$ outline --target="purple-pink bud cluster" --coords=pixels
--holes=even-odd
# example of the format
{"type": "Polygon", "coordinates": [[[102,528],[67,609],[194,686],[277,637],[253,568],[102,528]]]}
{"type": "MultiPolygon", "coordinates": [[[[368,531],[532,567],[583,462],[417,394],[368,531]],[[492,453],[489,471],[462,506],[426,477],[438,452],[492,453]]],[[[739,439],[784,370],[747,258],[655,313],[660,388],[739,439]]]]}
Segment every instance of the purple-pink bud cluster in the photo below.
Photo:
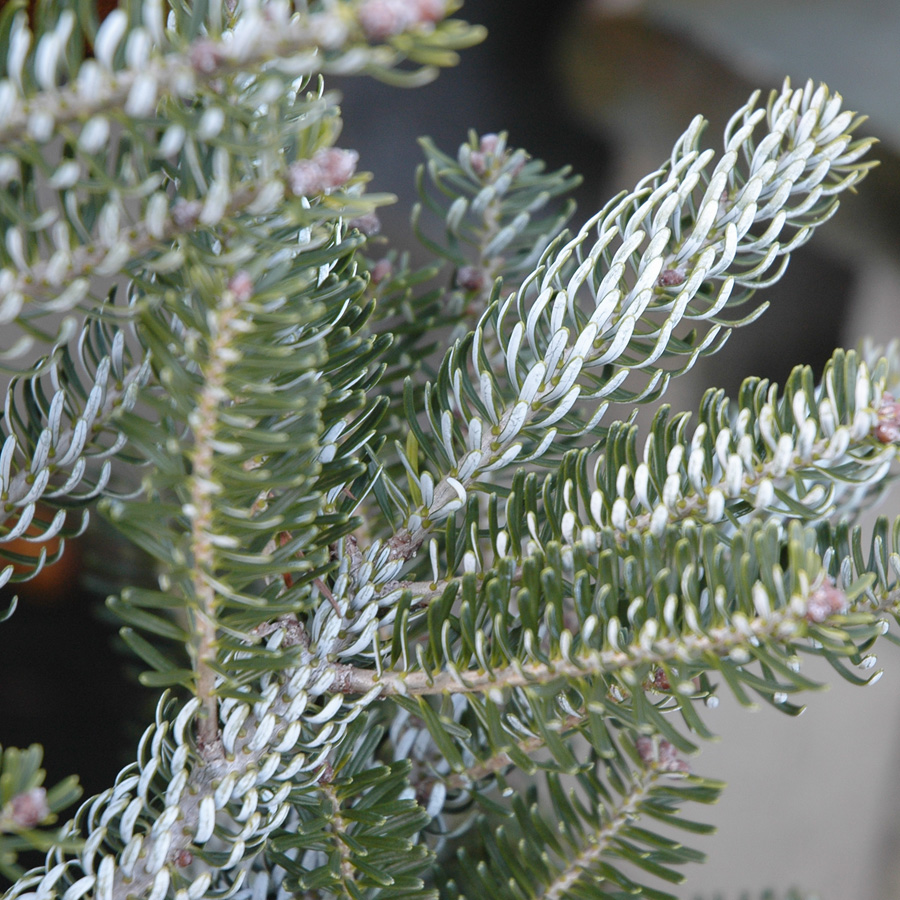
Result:
{"type": "Polygon", "coordinates": [[[176,201],[172,208],[172,218],[176,226],[181,229],[189,229],[196,226],[203,208],[201,201],[197,200],[187,200],[182,198],[176,201]]]}
{"type": "Polygon", "coordinates": [[[480,292],[484,288],[486,281],[485,271],[482,268],[474,266],[463,266],[456,272],[456,282],[459,287],[466,291],[475,292],[480,292]]]}
{"type": "Polygon", "coordinates": [[[379,234],[381,230],[381,222],[379,217],[376,212],[372,211],[352,219],[348,223],[349,227],[358,229],[363,235],[370,236],[379,234]]]}
{"type": "Polygon", "coordinates": [[[234,294],[237,301],[243,303],[250,299],[253,293],[254,285],[253,281],[249,273],[244,270],[240,270],[228,281],[228,289],[234,294]]]}
{"type": "Polygon", "coordinates": [[[368,40],[381,41],[405,31],[415,26],[435,23],[446,15],[446,0],[364,0],[358,10],[358,20],[368,40]]]}
{"type": "Polygon", "coordinates": [[[877,422],[873,429],[875,437],[883,443],[893,443],[900,442],[900,402],[896,401],[890,393],[884,393],[877,411],[877,422]]]}
{"type": "MultiPolygon", "coordinates": [[[[497,169],[509,158],[510,154],[506,149],[505,142],[497,134],[489,133],[482,136],[479,141],[479,148],[471,152],[469,159],[473,171],[480,176],[490,175],[497,169]]],[[[509,171],[513,177],[519,173],[524,165],[526,158],[524,154],[519,153],[516,161],[509,171]]]]}
{"type": "Polygon", "coordinates": [[[657,281],[658,285],[664,287],[677,286],[683,283],[685,279],[685,272],[683,268],[670,268],[662,271],[657,281]]]}
{"type": "Polygon", "coordinates": [[[806,618],[812,623],[820,623],[826,620],[829,616],[845,611],[847,606],[847,599],[845,594],[830,581],[825,581],[813,591],[807,602],[806,618]]]}
{"type": "Polygon", "coordinates": [[[326,193],[346,183],[354,174],[359,157],[356,151],[331,147],[318,150],[311,158],[296,161],[289,167],[288,178],[289,187],[295,196],[309,196],[320,193],[326,193]]]}
{"type": "Polygon", "coordinates": [[[393,267],[390,259],[386,258],[381,258],[373,267],[370,274],[372,285],[378,285],[393,274],[393,267]]]}
{"type": "Polygon", "coordinates": [[[214,73],[222,63],[224,58],[224,50],[221,45],[210,39],[200,39],[191,45],[189,56],[192,68],[198,73],[206,75],[214,73]]]}
{"type": "Polygon", "coordinates": [[[641,736],[636,739],[635,745],[639,755],[644,764],[663,772],[688,774],[690,769],[686,761],[680,758],[675,747],[669,742],[661,739],[656,746],[653,738],[646,736],[641,736]]]}
{"type": "Polygon", "coordinates": [[[51,813],[46,797],[46,790],[42,787],[35,787],[23,793],[14,796],[3,810],[3,818],[8,820],[14,827],[25,829],[33,828],[46,819],[51,813]]]}

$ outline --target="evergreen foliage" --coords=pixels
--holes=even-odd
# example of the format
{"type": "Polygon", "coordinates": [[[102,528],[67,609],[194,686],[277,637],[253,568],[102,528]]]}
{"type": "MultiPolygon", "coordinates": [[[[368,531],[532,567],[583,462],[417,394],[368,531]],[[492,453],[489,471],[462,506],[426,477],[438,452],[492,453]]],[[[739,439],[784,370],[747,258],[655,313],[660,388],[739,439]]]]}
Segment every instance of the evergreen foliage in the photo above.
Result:
{"type": "Polygon", "coordinates": [[[53,817],[78,796],[72,780],[44,792],[39,748],[4,751],[0,773],[0,871],[13,881],[4,900],[267,898],[665,898],[695,860],[705,831],[691,809],[716,800],[722,784],[692,773],[685,758],[710,734],[702,709],[724,691],[796,714],[795,696],[817,686],[803,671],[804,656],[821,656],[854,684],[873,680],[873,645],[900,611],[900,518],[863,535],[853,517],[889,484],[900,435],[897,356],[837,351],[822,373],[798,367],[782,387],[750,378],[735,399],[710,389],[694,417],[660,406],[646,434],[633,423],[637,405],[659,400],[671,380],[765,310],[755,299],[873,165],[840,96],[810,84],[751,98],[727,126],[722,155],[700,148],[703,119],[694,119],[661,168],[569,233],[571,172],[550,172],[500,135],[472,136],[451,156],[425,141],[414,227],[435,261],[420,271],[370,237],[383,196],[367,193],[355,151],[337,146],[341,118],[326,76],[356,73],[415,86],[483,36],[443,0],[127,0],[100,22],[93,0],[12,0],[0,11],[0,363],[14,376],[6,395],[1,453],[3,582],[30,577],[55,558],[6,549],[21,535],[40,545],[81,532],[93,507],[156,561],[159,588],[129,588],[108,601],[160,702],[130,766],[59,829],[53,817]],[[44,865],[23,873],[15,856],[27,846],[47,852],[44,865]]]}

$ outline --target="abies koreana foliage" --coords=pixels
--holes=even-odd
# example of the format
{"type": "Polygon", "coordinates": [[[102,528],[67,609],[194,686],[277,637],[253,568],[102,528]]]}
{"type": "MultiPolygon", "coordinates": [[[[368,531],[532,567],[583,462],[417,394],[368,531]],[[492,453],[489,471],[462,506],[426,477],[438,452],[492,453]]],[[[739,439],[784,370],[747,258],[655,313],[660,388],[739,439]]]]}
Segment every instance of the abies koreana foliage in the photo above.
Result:
{"type": "Polygon", "coordinates": [[[455,15],[456,0],[125,0],[103,19],[90,0],[11,1],[0,12],[0,363],[10,373],[0,449],[3,581],[26,579],[51,562],[96,510],[155,560],[158,588],[128,588],[108,601],[160,702],[129,766],[63,824],[56,816],[78,796],[74,781],[45,790],[39,748],[4,751],[0,776],[0,868],[11,884],[5,900],[267,900],[271,898],[668,898],[686,863],[702,859],[695,805],[715,801],[722,785],[692,773],[687,759],[710,734],[703,708],[724,692],[796,713],[795,696],[814,686],[802,661],[819,655],[853,683],[871,680],[874,644],[900,610],[900,523],[883,520],[867,535],[852,520],[889,482],[900,436],[896,357],[838,351],[820,373],[798,367],[782,387],[751,378],[733,399],[711,389],[693,416],[660,406],[648,430],[632,424],[636,405],[658,402],[671,380],[765,309],[756,299],[873,165],[840,96],[810,84],[750,98],[728,123],[721,152],[701,148],[702,118],[692,122],[659,169],[570,231],[572,173],[552,172],[498,135],[473,135],[452,155],[424,140],[414,227],[434,261],[419,269],[375,234],[381,196],[367,193],[355,150],[339,145],[340,117],[328,76],[358,74],[415,86],[483,35],[455,15]],[[22,872],[16,854],[28,846],[46,852],[44,865],[22,872]],[[14,549],[23,535],[42,550],[29,557],[14,549]]]}

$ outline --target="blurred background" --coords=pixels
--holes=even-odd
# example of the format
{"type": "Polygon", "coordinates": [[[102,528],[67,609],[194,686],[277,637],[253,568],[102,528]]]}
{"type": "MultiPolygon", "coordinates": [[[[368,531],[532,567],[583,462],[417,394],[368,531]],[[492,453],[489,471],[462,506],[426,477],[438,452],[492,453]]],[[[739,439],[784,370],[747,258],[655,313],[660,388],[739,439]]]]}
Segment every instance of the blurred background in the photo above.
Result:
{"type": "MultiPolygon", "coordinates": [[[[675,383],[665,399],[676,409],[694,409],[704,388],[714,385],[734,393],[744,376],[759,375],[781,380],[799,362],[820,369],[836,346],[854,346],[866,334],[883,343],[900,334],[900,3],[878,0],[467,0],[462,15],[489,28],[487,42],[464,53],[460,65],[423,89],[403,92],[361,79],[339,81],[346,124],[339,145],[360,149],[361,167],[376,173],[370,189],[397,193],[400,202],[382,213],[383,232],[415,253],[407,216],[415,197],[413,171],[421,159],[415,138],[427,134],[451,154],[472,128],[481,133],[506,130],[511,140],[554,168],[569,164],[583,176],[576,223],[665,160],[673,143],[698,112],[710,120],[706,143],[718,149],[725,122],[756,88],[765,94],[789,76],[797,86],[810,77],[843,94],[848,106],[871,116],[862,130],[882,140],[875,153],[882,163],[808,246],[796,253],[784,279],[766,293],[773,306],[757,323],[736,333],[721,352],[675,383]]],[[[827,900],[891,900],[900,892],[900,651],[884,646],[885,679],[863,690],[836,683],[828,671],[808,669],[833,683],[830,691],[808,696],[808,710],[796,721],[767,708],[748,713],[726,699],[705,717],[722,738],[692,763],[696,771],[729,781],[721,804],[693,815],[717,823],[719,834],[701,842],[711,862],[692,868],[678,896],[737,899],[743,892],[797,885],[827,900]]],[[[98,525],[39,582],[23,585],[21,609],[5,624],[0,662],[0,744],[44,743],[50,781],[78,771],[89,794],[106,788],[130,754],[155,700],[129,677],[126,656],[116,650],[115,628],[97,605],[121,577],[143,566],[98,525]],[[97,752],[97,745],[121,747],[120,752],[97,752]]],[[[900,494],[876,512],[900,514],[900,494]]]]}

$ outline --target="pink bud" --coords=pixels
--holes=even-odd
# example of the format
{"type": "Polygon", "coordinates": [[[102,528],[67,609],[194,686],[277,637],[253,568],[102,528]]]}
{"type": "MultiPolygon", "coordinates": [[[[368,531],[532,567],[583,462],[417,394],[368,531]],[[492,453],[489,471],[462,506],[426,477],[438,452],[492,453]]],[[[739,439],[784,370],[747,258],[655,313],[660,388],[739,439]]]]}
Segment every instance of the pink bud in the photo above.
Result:
{"type": "Polygon", "coordinates": [[[364,0],[358,10],[358,20],[367,38],[373,41],[382,41],[415,26],[435,23],[446,15],[446,0],[364,0]]]}
{"type": "Polygon", "coordinates": [[[254,287],[254,283],[249,273],[244,270],[240,270],[231,278],[228,284],[228,288],[239,302],[246,302],[252,295],[254,287]]]}
{"type": "Polygon", "coordinates": [[[825,581],[815,589],[807,602],[806,618],[812,623],[820,623],[826,620],[829,616],[845,611],[847,606],[847,599],[845,594],[830,581],[825,581]]]}
{"type": "Polygon", "coordinates": [[[648,765],[652,764],[655,760],[654,750],[652,738],[642,735],[637,738],[635,744],[639,755],[642,761],[648,765]]]}
{"type": "Polygon", "coordinates": [[[414,0],[413,5],[417,14],[417,21],[421,23],[433,23],[442,19],[446,14],[447,10],[445,0],[414,0]]]}
{"type": "Polygon", "coordinates": [[[900,402],[895,401],[892,395],[888,393],[883,393],[877,412],[878,421],[873,430],[877,439],[883,443],[893,443],[900,442],[900,402]]]}
{"type": "Polygon", "coordinates": [[[320,192],[322,188],[322,179],[320,170],[312,159],[300,160],[290,165],[288,172],[288,182],[290,189],[295,196],[309,196],[320,192]]]}
{"type": "Polygon", "coordinates": [[[199,200],[189,200],[180,199],[172,206],[172,218],[177,227],[187,229],[195,227],[199,219],[203,206],[199,200]]]}
{"type": "Polygon", "coordinates": [[[473,266],[463,266],[456,272],[456,281],[457,285],[467,291],[475,292],[480,291],[484,288],[486,279],[483,269],[473,266]]]}
{"type": "Polygon", "coordinates": [[[350,220],[348,224],[351,228],[357,228],[363,235],[370,236],[378,234],[381,230],[381,222],[377,214],[373,211],[350,220]]]}
{"type": "Polygon", "coordinates": [[[479,143],[479,148],[482,153],[493,155],[497,151],[500,141],[500,139],[498,135],[494,133],[489,133],[482,136],[479,143]]]}
{"type": "Polygon", "coordinates": [[[35,787],[26,792],[13,797],[8,805],[9,815],[14,825],[24,829],[33,828],[49,816],[51,812],[47,803],[45,789],[41,787],[35,787]]]}
{"type": "Polygon", "coordinates": [[[658,285],[663,287],[676,286],[682,284],[685,279],[685,271],[681,268],[665,269],[660,275],[658,279],[658,285]]]}
{"type": "Polygon", "coordinates": [[[480,137],[478,148],[469,152],[469,163],[477,176],[495,177],[501,170],[511,177],[516,177],[521,171],[527,162],[528,156],[524,151],[520,150],[512,152],[506,146],[504,138],[494,133],[488,133],[480,137]]]}
{"type": "Polygon", "coordinates": [[[487,158],[485,154],[479,151],[473,151],[470,155],[470,163],[474,172],[479,175],[484,175],[488,168],[487,158]]]}
{"type": "Polygon", "coordinates": [[[200,39],[191,46],[189,56],[192,68],[200,74],[213,74],[220,66],[224,58],[222,47],[208,39],[200,39]]]}
{"type": "Polygon", "coordinates": [[[659,754],[658,765],[659,769],[665,772],[678,773],[689,773],[690,769],[686,761],[682,760],[677,754],[676,748],[669,742],[665,740],[661,740],[659,746],[659,754]]]}
{"type": "Polygon", "coordinates": [[[295,196],[309,196],[319,193],[326,193],[346,183],[354,174],[358,160],[358,153],[353,150],[345,150],[331,147],[318,150],[312,158],[299,160],[290,165],[288,172],[288,182],[291,190],[295,196]]]}
{"type": "Polygon", "coordinates": [[[372,284],[377,285],[392,275],[392,264],[389,259],[383,258],[377,262],[371,271],[370,275],[372,284]]]}
{"type": "Polygon", "coordinates": [[[321,170],[325,182],[324,187],[326,191],[344,184],[354,175],[359,156],[356,150],[347,150],[331,147],[317,152],[314,158],[321,170]]]}
{"type": "Polygon", "coordinates": [[[410,24],[412,18],[408,13],[402,0],[365,0],[359,8],[358,13],[358,19],[367,39],[373,41],[381,41],[400,33],[410,24]]]}
{"type": "Polygon", "coordinates": [[[498,135],[493,133],[489,133],[482,136],[479,141],[479,149],[471,152],[470,157],[470,162],[473,170],[479,175],[485,175],[489,170],[493,168],[496,162],[495,156],[499,145],[500,140],[498,135]]]}
{"type": "Polygon", "coordinates": [[[678,756],[676,748],[669,742],[661,739],[656,747],[653,738],[646,736],[639,736],[635,743],[636,748],[641,759],[648,767],[655,768],[663,772],[672,773],[689,773],[690,769],[687,763],[678,756]]]}

